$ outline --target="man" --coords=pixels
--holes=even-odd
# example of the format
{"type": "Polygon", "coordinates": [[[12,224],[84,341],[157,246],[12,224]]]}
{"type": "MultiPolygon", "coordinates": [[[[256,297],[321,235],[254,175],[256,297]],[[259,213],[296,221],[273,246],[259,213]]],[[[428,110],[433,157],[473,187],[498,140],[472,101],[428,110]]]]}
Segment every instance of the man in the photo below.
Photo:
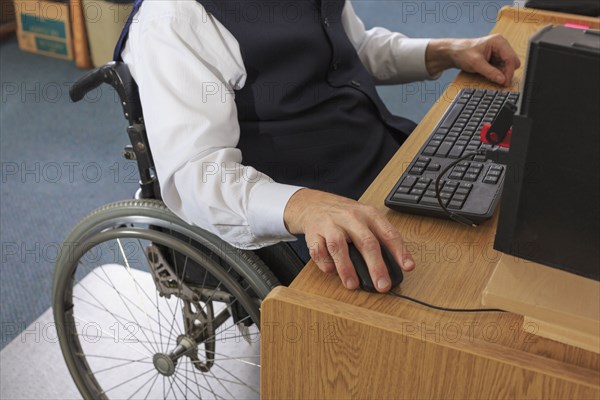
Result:
{"type": "Polygon", "coordinates": [[[410,39],[379,27],[367,31],[347,0],[216,1],[148,1],[135,4],[133,22],[125,28],[129,35],[119,42],[115,54],[122,55],[139,87],[147,129],[165,204],[185,221],[201,226],[240,248],[255,249],[281,241],[294,241],[296,235],[305,235],[306,244],[295,242],[299,254],[303,253],[300,243],[323,272],[337,272],[346,288],[355,289],[359,284],[348,254],[348,242],[353,242],[367,262],[373,282],[381,293],[389,290],[391,284],[381,254],[380,244],[387,247],[405,272],[416,266],[399,233],[378,210],[355,201],[396,151],[415,125],[410,121],[391,115],[377,95],[374,84],[394,84],[437,77],[444,69],[457,68],[482,75],[500,85],[508,85],[521,62],[503,37],[491,36],[478,39],[410,39]]]}

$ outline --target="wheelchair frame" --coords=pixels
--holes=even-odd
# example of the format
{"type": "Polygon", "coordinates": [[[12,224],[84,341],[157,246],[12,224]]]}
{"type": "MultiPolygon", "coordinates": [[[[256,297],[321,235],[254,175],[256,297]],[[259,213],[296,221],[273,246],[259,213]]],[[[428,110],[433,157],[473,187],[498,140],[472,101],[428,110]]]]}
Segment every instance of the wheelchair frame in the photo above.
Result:
{"type": "MultiPolygon", "coordinates": [[[[259,391],[235,376],[238,366],[227,367],[229,361],[236,361],[256,367],[260,365],[241,356],[224,358],[223,354],[216,351],[218,329],[232,320],[230,328],[239,333],[232,336],[252,342],[251,329],[260,330],[260,302],[280,281],[254,252],[236,249],[209,232],[187,224],[169,211],[160,199],[160,189],[146,132],[137,86],[124,62],[111,62],[82,76],[70,90],[71,99],[76,102],[84,98],[86,93],[104,83],[111,85],[118,93],[128,126],[127,131],[131,144],[125,147],[124,157],[137,162],[141,185],[133,199],[109,204],[94,211],[75,226],[64,242],[70,251],[63,252],[57,261],[53,281],[53,309],[61,350],[73,379],[84,398],[104,398],[129,396],[126,385],[149,373],[151,377],[129,397],[143,395],[148,385],[147,398],[162,375],[163,398],[193,396],[203,398],[208,392],[216,398],[234,397],[250,388],[254,397],[259,391]],[[111,360],[125,360],[119,352],[113,354],[107,349],[104,356],[90,354],[90,347],[77,327],[86,318],[76,314],[90,304],[113,317],[117,327],[127,326],[126,321],[142,326],[138,319],[146,319],[149,325],[139,330],[144,338],[134,337],[145,347],[140,351],[148,354],[144,362],[153,366],[145,372],[109,389],[110,379],[99,381],[109,368],[95,368],[95,357],[111,360]],[[117,287],[121,282],[113,282],[110,274],[126,270],[125,278],[132,277],[134,291],[139,293],[143,288],[135,277],[141,277],[150,283],[146,287],[155,290],[157,309],[155,318],[151,317],[153,298],[140,296],[137,302],[122,296],[117,287]],[[114,290],[129,313],[126,317],[108,310],[108,304],[84,285],[86,276],[91,276],[107,285],[99,292],[114,290]],[[114,259],[121,268],[89,267],[86,256],[97,249],[103,249],[115,243],[114,259]],[[159,331],[163,319],[158,302],[166,304],[173,315],[168,338],[159,331]],[[126,245],[133,244],[142,256],[140,264],[148,269],[148,274],[140,274],[130,260],[126,245]],[[214,366],[220,361],[227,366],[218,366],[226,377],[217,379],[214,366]],[[215,390],[209,382],[209,378],[220,384],[215,390]],[[209,386],[199,384],[197,373],[209,386]],[[194,376],[195,381],[188,380],[188,373],[194,376]],[[185,367],[185,382],[182,376],[185,367]]],[[[286,244],[281,244],[266,253],[270,262],[282,263],[298,271],[304,265],[286,244]]],[[[124,371],[124,367],[141,363],[141,359],[132,359],[111,369],[124,371]]],[[[128,350],[132,342],[119,348],[128,350]]],[[[122,345],[113,335],[114,343],[122,345]]]]}

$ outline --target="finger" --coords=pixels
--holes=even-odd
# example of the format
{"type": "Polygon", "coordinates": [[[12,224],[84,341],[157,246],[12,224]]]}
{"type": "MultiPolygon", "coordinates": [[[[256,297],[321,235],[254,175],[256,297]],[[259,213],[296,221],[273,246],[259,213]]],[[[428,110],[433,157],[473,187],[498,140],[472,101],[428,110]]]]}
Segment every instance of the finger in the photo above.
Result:
{"type": "Polygon", "coordinates": [[[306,238],[307,247],[308,247],[311,258],[317,265],[319,269],[326,273],[334,273],[336,270],[335,264],[328,251],[325,238],[319,235],[315,235],[309,239],[308,235],[306,238]]]}
{"type": "Polygon", "coordinates": [[[368,267],[370,276],[376,288],[380,292],[387,292],[391,287],[391,280],[381,252],[381,246],[376,236],[368,229],[365,227],[356,229],[350,233],[351,239],[363,257],[368,267]]]}
{"type": "Polygon", "coordinates": [[[377,236],[382,244],[389,250],[396,261],[404,271],[410,271],[414,269],[416,264],[412,255],[408,247],[402,238],[400,233],[388,220],[383,217],[375,221],[375,223],[370,227],[377,236]]]}
{"type": "Polygon", "coordinates": [[[347,289],[353,290],[358,287],[358,279],[354,268],[348,253],[348,246],[345,235],[340,229],[335,229],[325,234],[326,245],[331,258],[334,261],[337,272],[342,282],[347,289]]]}
{"type": "Polygon", "coordinates": [[[505,84],[509,85],[512,81],[514,75],[514,71],[520,67],[521,63],[518,56],[508,41],[501,35],[492,36],[492,65],[500,68],[505,76],[505,84]]]}
{"type": "Polygon", "coordinates": [[[474,72],[476,72],[493,82],[500,85],[504,85],[507,80],[503,72],[489,63],[486,59],[482,57],[473,65],[474,72]]]}

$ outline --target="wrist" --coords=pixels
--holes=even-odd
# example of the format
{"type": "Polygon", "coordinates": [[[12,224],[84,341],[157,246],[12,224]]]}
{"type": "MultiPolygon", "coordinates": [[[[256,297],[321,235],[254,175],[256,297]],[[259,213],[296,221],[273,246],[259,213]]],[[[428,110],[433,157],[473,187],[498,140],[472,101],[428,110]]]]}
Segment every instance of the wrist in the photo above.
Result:
{"type": "Polygon", "coordinates": [[[289,233],[294,234],[300,234],[304,233],[303,222],[302,224],[303,215],[306,210],[306,204],[311,194],[312,190],[304,188],[299,190],[290,197],[284,210],[284,224],[289,233]]]}
{"type": "Polygon", "coordinates": [[[284,222],[286,227],[291,234],[306,234],[306,230],[311,223],[325,215],[330,215],[343,209],[347,206],[354,206],[357,202],[347,198],[326,192],[305,188],[303,188],[292,195],[288,201],[284,211],[284,222]]]}
{"type": "Polygon", "coordinates": [[[428,73],[432,76],[436,76],[445,70],[456,67],[454,59],[455,47],[453,39],[431,39],[426,50],[426,66],[428,73]]]}

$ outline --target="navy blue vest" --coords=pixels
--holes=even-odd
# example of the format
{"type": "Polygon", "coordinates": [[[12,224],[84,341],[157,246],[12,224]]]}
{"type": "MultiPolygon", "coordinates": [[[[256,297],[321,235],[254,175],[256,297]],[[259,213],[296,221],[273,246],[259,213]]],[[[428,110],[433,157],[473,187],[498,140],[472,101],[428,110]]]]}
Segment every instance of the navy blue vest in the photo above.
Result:
{"type": "MultiPolygon", "coordinates": [[[[244,164],[253,166],[278,182],[300,185],[331,192],[357,199],[389,160],[415,126],[413,122],[393,115],[388,111],[376,92],[374,80],[360,60],[342,25],[341,16],[345,0],[252,0],[197,0],[230,31],[239,43],[247,77],[245,86],[235,94],[241,133],[238,146],[242,151],[244,164]]],[[[115,59],[119,60],[130,24],[129,20],[115,50],[115,59]]],[[[136,0],[133,15],[143,0],[136,0]]]]}

